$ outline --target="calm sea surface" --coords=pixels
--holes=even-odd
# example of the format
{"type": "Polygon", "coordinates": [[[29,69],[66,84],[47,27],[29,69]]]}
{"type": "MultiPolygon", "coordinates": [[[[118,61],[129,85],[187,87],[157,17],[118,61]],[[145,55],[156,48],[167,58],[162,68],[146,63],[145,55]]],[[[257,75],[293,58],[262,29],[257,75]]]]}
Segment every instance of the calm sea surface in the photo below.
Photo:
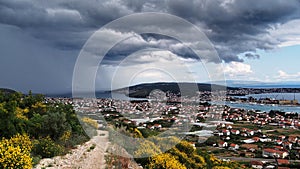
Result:
{"type": "Polygon", "coordinates": [[[96,97],[99,98],[110,99],[125,100],[144,100],[147,98],[132,98],[125,95],[125,94],[113,92],[98,92],[97,94],[96,92],[96,97]]]}
{"type": "MultiPolygon", "coordinates": [[[[225,104],[231,107],[247,109],[251,109],[256,110],[265,111],[267,112],[271,110],[278,110],[288,112],[295,112],[300,113],[300,106],[293,106],[273,105],[269,105],[253,104],[249,103],[229,102],[225,102],[225,104]]],[[[265,94],[259,94],[243,96],[244,97],[246,97],[251,96],[259,99],[260,98],[267,98],[265,97],[273,98],[277,97],[277,99],[294,99],[294,93],[267,93],[265,94]]],[[[111,98],[123,100],[146,100],[143,98],[130,98],[124,95],[125,94],[115,93],[97,93],[97,97],[100,98],[111,98]]],[[[300,102],[300,93],[295,93],[295,98],[299,100],[300,102]]],[[[214,102],[212,103],[219,104],[223,104],[224,102],[223,103],[219,102],[214,102]]]]}
{"type": "Polygon", "coordinates": [[[274,110],[278,110],[286,112],[295,112],[300,113],[300,107],[298,106],[291,106],[275,105],[262,105],[258,104],[242,103],[234,102],[236,103],[229,102],[225,102],[225,104],[231,107],[247,109],[259,110],[269,112],[267,111],[274,110]]]}
{"type": "MultiPolygon", "coordinates": [[[[298,106],[292,106],[274,105],[262,105],[258,104],[242,103],[235,103],[227,102],[226,104],[231,107],[242,108],[247,109],[251,109],[264,111],[277,110],[288,112],[296,112],[300,113],[300,107],[298,106]]],[[[265,93],[263,94],[254,94],[243,96],[241,97],[253,97],[257,99],[266,98],[271,98],[279,100],[284,100],[282,99],[289,100],[293,100],[294,98],[299,101],[300,101],[300,93],[265,93]]]]}
{"type": "Polygon", "coordinates": [[[265,93],[263,94],[258,94],[246,95],[246,97],[252,96],[253,97],[258,99],[263,98],[273,98],[278,100],[282,100],[284,99],[289,100],[293,100],[294,98],[298,100],[299,102],[300,100],[300,93],[265,93]]]}

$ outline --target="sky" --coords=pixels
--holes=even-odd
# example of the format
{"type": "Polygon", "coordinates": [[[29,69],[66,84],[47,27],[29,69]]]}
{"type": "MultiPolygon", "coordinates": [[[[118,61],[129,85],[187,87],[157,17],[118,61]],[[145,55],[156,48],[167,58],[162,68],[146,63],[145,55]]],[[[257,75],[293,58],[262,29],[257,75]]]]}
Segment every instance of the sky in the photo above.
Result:
{"type": "Polygon", "coordinates": [[[70,92],[76,85],[81,89],[91,80],[96,90],[104,90],[117,88],[140,83],[164,81],[205,82],[219,80],[258,81],[267,82],[282,82],[300,81],[299,59],[300,45],[300,0],[294,0],[193,0],[189,1],[179,0],[92,0],[85,1],[78,0],[0,0],[0,88],[8,88],[24,92],[31,90],[36,93],[53,93],[70,92]],[[81,78],[74,85],[74,74],[77,70],[86,71],[79,74],[81,78]],[[104,52],[104,49],[109,49],[100,63],[99,52],[104,52]],[[162,17],[153,17],[153,13],[160,13],[162,17]],[[80,56],[86,63],[78,64],[80,56]],[[199,30],[198,34],[192,31],[195,26],[199,30]],[[132,18],[129,23],[125,19],[132,18]],[[90,69],[96,72],[90,74],[90,69]],[[146,13],[150,15],[138,15],[146,13]],[[110,48],[107,44],[113,44],[110,48]]]}

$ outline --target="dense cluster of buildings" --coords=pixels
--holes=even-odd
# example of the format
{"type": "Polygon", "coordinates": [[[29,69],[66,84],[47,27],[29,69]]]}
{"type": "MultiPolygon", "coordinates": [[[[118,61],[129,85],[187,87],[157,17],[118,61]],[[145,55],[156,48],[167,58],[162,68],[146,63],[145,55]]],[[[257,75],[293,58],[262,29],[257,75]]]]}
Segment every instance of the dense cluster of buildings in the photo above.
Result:
{"type": "Polygon", "coordinates": [[[283,112],[277,111],[263,112],[256,110],[247,110],[243,109],[226,107],[223,113],[222,120],[233,123],[231,124],[220,123],[217,129],[214,133],[214,135],[220,137],[219,141],[212,145],[213,146],[230,150],[235,151],[237,156],[243,156],[248,158],[252,158],[256,157],[270,159],[275,159],[276,163],[267,163],[263,160],[258,161],[254,161],[251,163],[253,168],[266,168],[267,166],[270,168],[276,168],[274,166],[287,165],[291,162],[288,160],[295,160],[300,159],[300,119],[298,113],[290,112],[283,112]]]}
{"type": "MultiPolygon", "coordinates": [[[[96,120],[101,128],[105,128],[107,120],[113,122],[116,126],[121,125],[134,127],[140,129],[154,130],[159,132],[167,130],[171,127],[181,126],[188,123],[196,127],[197,130],[187,134],[193,134],[197,137],[202,137],[200,130],[208,128],[213,131],[207,135],[218,136],[219,139],[211,145],[206,145],[235,152],[246,157],[254,157],[283,159],[292,158],[296,159],[300,158],[300,136],[277,134],[268,134],[276,131],[273,128],[282,129],[300,130],[300,121],[297,113],[289,112],[263,112],[255,110],[247,110],[220,105],[213,105],[207,102],[199,102],[196,97],[178,99],[174,94],[168,98],[160,98],[161,94],[156,95],[152,92],[152,99],[146,100],[125,100],[103,99],[79,99],[57,98],[47,98],[46,102],[51,102],[58,101],[73,105],[76,111],[81,115],[90,117],[96,120]],[[272,129],[266,131],[263,127],[271,127],[272,129]],[[254,127],[246,127],[248,126],[256,126],[254,127]]],[[[253,162],[253,166],[257,167],[261,166],[261,161],[253,162]]],[[[201,93],[204,98],[209,99],[208,93],[201,93]]]]}

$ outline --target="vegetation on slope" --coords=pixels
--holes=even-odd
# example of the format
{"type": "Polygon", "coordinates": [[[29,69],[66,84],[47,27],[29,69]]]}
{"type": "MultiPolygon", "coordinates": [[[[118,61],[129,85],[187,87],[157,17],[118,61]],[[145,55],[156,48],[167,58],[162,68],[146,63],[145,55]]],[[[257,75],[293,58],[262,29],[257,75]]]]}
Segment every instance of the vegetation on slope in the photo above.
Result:
{"type": "Polygon", "coordinates": [[[152,138],[153,142],[148,140],[139,146],[136,151],[134,156],[139,157],[140,155],[144,158],[136,158],[135,160],[143,166],[148,169],[158,169],[156,168],[165,169],[171,169],[175,168],[186,169],[209,169],[214,168],[212,169],[222,168],[227,169],[246,168],[246,167],[235,162],[230,162],[222,161],[216,158],[211,154],[202,151],[192,146],[189,142],[185,141],[180,141],[176,138],[167,138],[152,138]],[[170,142],[170,140],[179,141],[179,143],[175,146],[164,152],[162,151],[160,152],[158,151],[164,149],[164,147],[160,147],[157,145],[165,145],[161,142],[170,142]],[[154,147],[160,150],[156,150],[156,155],[153,151],[154,147]],[[144,154],[151,154],[151,156],[145,157],[144,154]],[[159,144],[155,144],[158,140],[159,144]]]}
{"type": "Polygon", "coordinates": [[[0,92],[0,138],[2,138],[0,146],[0,168],[30,168],[31,164],[31,160],[36,163],[40,158],[51,157],[64,154],[71,148],[72,148],[77,144],[87,141],[88,138],[85,133],[78,120],[75,112],[73,109],[72,105],[60,103],[45,103],[45,98],[41,95],[32,95],[30,91],[27,96],[17,92],[10,93],[4,92],[0,92]],[[15,155],[8,164],[6,157],[7,153],[15,155]],[[26,147],[27,151],[23,151],[22,147],[26,147]],[[23,163],[19,162],[26,161],[23,163]]]}
{"type": "MultiPolygon", "coordinates": [[[[194,147],[189,142],[181,140],[175,137],[159,137],[155,135],[149,136],[145,139],[141,132],[136,128],[130,128],[129,126],[127,130],[115,128],[119,132],[132,138],[143,138],[131,142],[129,146],[121,143],[129,144],[124,136],[123,140],[121,139],[116,139],[119,137],[114,137],[115,135],[110,135],[110,140],[115,143],[123,147],[130,153],[135,157],[135,161],[147,169],[171,169],[175,168],[184,169],[228,169],[245,168],[247,167],[236,162],[224,161],[218,159],[213,155],[194,147]]],[[[114,158],[122,158],[117,156],[114,158]]]]}

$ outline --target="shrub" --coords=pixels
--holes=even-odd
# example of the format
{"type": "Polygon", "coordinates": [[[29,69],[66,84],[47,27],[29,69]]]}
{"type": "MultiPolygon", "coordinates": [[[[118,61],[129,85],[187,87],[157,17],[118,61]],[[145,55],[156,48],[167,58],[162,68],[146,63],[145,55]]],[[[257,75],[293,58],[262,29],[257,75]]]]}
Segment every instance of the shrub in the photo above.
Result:
{"type": "Polygon", "coordinates": [[[146,166],[150,169],[155,169],[159,168],[166,169],[175,169],[173,168],[180,169],[186,169],[186,167],[182,164],[172,155],[168,153],[165,153],[157,155],[153,157],[152,156],[150,163],[146,166]]]}
{"type": "Polygon", "coordinates": [[[23,135],[17,134],[17,135],[9,139],[2,139],[0,143],[0,168],[13,169],[28,169],[32,168],[32,160],[30,156],[30,152],[32,147],[31,141],[27,135],[23,135]]]}
{"type": "Polygon", "coordinates": [[[98,128],[98,124],[97,121],[87,117],[83,117],[82,120],[83,122],[87,124],[96,129],[98,128]]]}
{"type": "Polygon", "coordinates": [[[43,158],[48,158],[60,155],[64,153],[64,148],[58,144],[53,141],[48,135],[46,138],[43,138],[39,140],[35,140],[34,146],[33,148],[33,152],[35,155],[39,155],[43,158]]]}

